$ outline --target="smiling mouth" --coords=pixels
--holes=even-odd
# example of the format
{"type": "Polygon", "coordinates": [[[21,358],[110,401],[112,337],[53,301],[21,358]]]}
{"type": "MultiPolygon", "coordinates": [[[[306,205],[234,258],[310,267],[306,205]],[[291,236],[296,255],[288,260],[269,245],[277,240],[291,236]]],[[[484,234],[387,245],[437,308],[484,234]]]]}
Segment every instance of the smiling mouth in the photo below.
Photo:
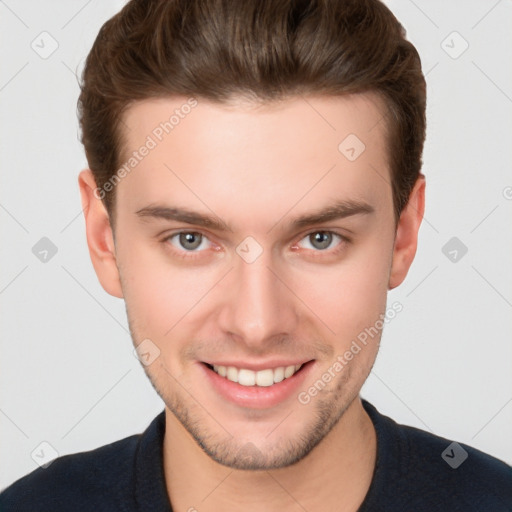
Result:
{"type": "Polygon", "coordinates": [[[213,365],[206,363],[202,363],[220,376],[232,382],[237,383],[243,386],[252,387],[250,386],[268,387],[281,382],[293,376],[301,370],[307,363],[261,370],[257,371],[229,366],[213,365]]]}

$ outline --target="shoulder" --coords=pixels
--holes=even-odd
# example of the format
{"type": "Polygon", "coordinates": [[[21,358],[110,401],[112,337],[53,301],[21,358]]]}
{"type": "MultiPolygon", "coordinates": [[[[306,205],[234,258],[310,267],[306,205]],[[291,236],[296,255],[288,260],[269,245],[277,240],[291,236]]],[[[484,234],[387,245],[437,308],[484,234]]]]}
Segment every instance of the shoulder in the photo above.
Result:
{"type": "Polygon", "coordinates": [[[460,510],[492,510],[498,512],[512,510],[512,467],[500,460],[471,446],[429,433],[419,429],[407,426],[400,426],[402,436],[409,452],[409,466],[408,470],[409,478],[418,481],[424,480],[421,484],[434,495],[440,496],[445,502],[449,500],[459,503],[460,510]]]}
{"type": "Polygon", "coordinates": [[[16,481],[0,493],[0,510],[23,512],[31,510],[59,512],[66,510],[78,511],[82,510],[115,510],[119,500],[126,499],[128,490],[133,486],[133,467],[140,435],[134,435],[93,450],[58,457],[45,468],[41,467],[16,481]]]}
{"type": "MultiPolygon", "coordinates": [[[[379,446],[376,472],[378,492],[373,493],[372,498],[383,497],[385,502],[399,504],[399,510],[424,510],[474,512],[479,511],[508,512],[512,511],[512,467],[498,459],[466,444],[454,441],[414,427],[399,424],[390,418],[381,414],[370,404],[366,403],[365,407],[375,425],[379,446]]],[[[397,510],[393,507],[388,510],[397,510]]]]}

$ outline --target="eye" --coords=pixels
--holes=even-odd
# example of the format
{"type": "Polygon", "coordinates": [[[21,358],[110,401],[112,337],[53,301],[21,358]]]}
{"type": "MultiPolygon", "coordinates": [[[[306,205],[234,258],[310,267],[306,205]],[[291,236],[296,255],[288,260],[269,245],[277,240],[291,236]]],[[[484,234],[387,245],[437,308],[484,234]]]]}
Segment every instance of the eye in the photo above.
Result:
{"type": "Polygon", "coordinates": [[[202,247],[204,249],[208,247],[203,244],[208,239],[201,234],[202,233],[194,232],[182,231],[169,236],[164,240],[167,241],[176,248],[180,250],[185,250],[185,252],[201,252],[195,250],[202,247]]]}
{"type": "MultiPolygon", "coordinates": [[[[317,251],[324,251],[330,247],[335,239],[336,238],[343,242],[348,242],[347,238],[337,233],[330,231],[315,231],[306,235],[301,241],[305,240],[317,251]]],[[[305,247],[308,249],[311,247],[305,247]]],[[[298,245],[300,246],[300,241],[298,245]]]]}
{"type": "MultiPolygon", "coordinates": [[[[297,247],[311,250],[315,253],[324,253],[336,254],[344,248],[344,246],[350,242],[348,238],[336,232],[324,230],[318,230],[309,233],[291,248],[295,249],[297,247]],[[333,245],[337,238],[339,244],[333,245]],[[306,246],[303,246],[304,241],[306,242],[306,246]],[[329,252],[329,248],[334,248],[330,251],[329,252]]],[[[192,258],[195,254],[198,258],[200,253],[211,247],[211,243],[207,237],[201,233],[190,231],[181,231],[170,235],[163,239],[163,242],[172,246],[173,250],[179,256],[192,258]]]]}

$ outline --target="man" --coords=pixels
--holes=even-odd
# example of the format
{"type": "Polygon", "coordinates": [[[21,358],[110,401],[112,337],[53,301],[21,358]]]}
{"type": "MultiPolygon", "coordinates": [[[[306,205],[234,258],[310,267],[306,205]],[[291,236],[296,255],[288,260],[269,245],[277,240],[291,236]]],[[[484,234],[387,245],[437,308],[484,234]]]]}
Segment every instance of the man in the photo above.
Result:
{"type": "Polygon", "coordinates": [[[508,465],[473,448],[396,423],[358,395],[375,361],[383,325],[397,307],[387,304],[387,291],[401,285],[413,260],[424,210],[425,178],[420,171],[425,129],[425,84],[418,55],[391,12],[376,0],[302,2],[193,0],[132,1],[103,26],[87,59],[79,104],[82,137],[90,168],[80,172],[79,182],[91,260],[101,284],[109,294],[125,299],[130,331],[145,371],[166,407],[145,432],[89,452],[64,456],[15,482],[0,495],[0,505],[6,510],[84,510],[283,511],[512,510],[512,470],[508,465]]]}

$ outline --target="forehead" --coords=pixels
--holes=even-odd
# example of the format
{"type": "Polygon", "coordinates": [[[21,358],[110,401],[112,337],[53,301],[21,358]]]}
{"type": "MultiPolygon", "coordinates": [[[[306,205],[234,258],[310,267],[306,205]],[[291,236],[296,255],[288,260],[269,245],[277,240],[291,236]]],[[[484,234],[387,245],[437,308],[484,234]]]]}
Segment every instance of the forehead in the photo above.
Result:
{"type": "Polygon", "coordinates": [[[375,94],[359,94],[341,97],[309,96],[294,97],[277,103],[256,103],[236,98],[226,104],[182,97],[152,99],[135,102],[124,114],[122,160],[128,171],[116,191],[120,208],[127,207],[133,212],[152,203],[168,204],[235,213],[240,217],[246,211],[280,215],[293,208],[316,207],[332,199],[364,200],[375,205],[377,209],[391,207],[391,190],[388,165],[383,103],[375,94]]]}

